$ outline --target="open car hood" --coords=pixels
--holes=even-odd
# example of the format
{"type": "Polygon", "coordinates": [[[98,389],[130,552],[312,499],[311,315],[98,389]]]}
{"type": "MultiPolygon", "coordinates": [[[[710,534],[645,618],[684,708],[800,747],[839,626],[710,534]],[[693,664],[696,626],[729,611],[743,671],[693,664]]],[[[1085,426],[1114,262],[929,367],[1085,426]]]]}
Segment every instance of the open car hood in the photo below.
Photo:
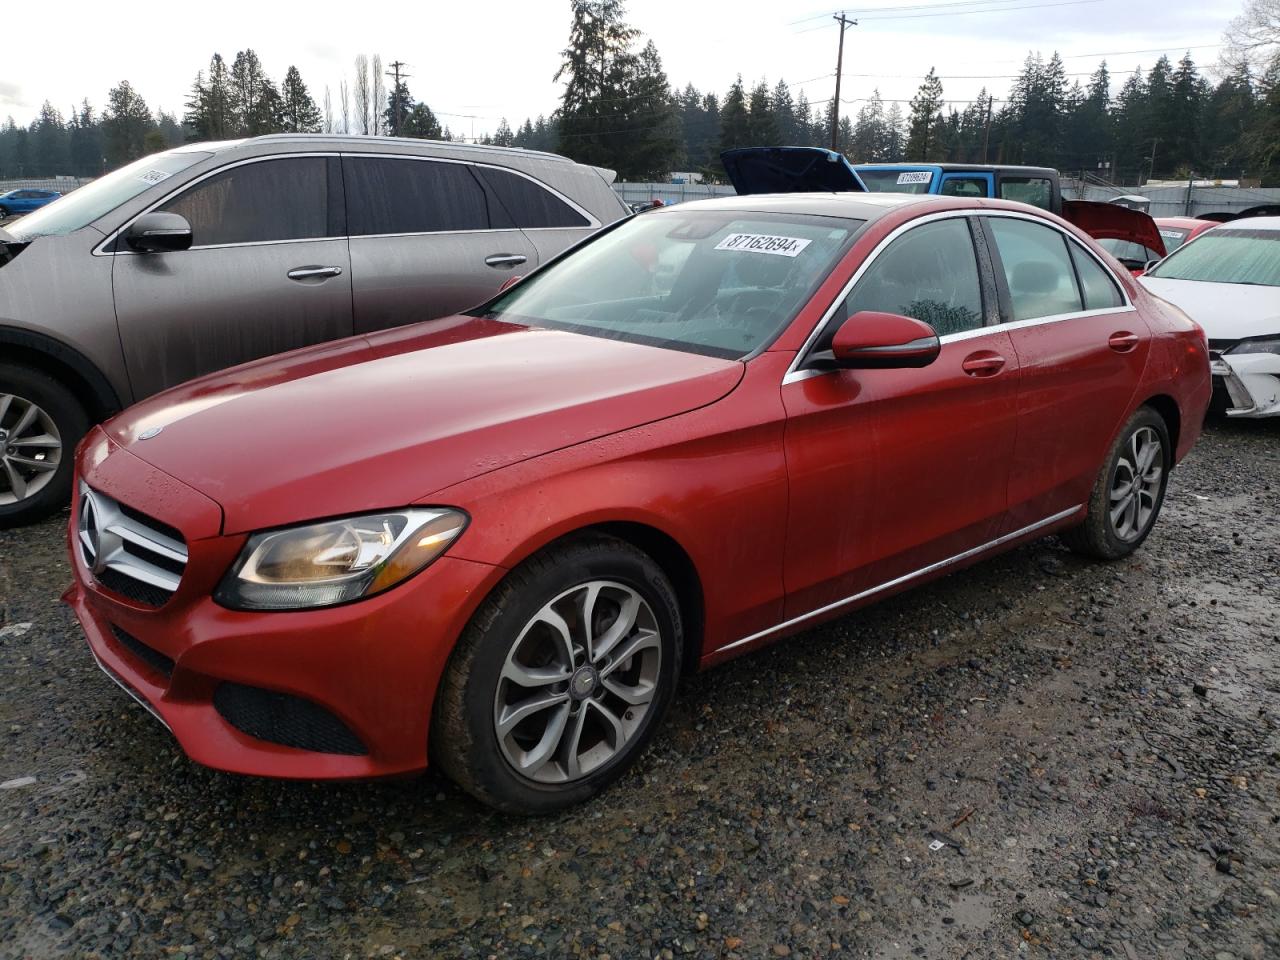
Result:
{"type": "Polygon", "coordinates": [[[1135,242],[1163,257],[1166,252],[1158,227],[1153,218],[1141,211],[1111,203],[1079,200],[1063,200],[1062,217],[1096,239],[1114,239],[1135,242]]]}
{"type": "Polygon", "coordinates": [[[721,153],[720,158],[728,177],[739,195],[774,193],[838,192],[866,192],[866,187],[843,155],[837,152],[815,147],[752,147],[728,150],[721,153]]]}

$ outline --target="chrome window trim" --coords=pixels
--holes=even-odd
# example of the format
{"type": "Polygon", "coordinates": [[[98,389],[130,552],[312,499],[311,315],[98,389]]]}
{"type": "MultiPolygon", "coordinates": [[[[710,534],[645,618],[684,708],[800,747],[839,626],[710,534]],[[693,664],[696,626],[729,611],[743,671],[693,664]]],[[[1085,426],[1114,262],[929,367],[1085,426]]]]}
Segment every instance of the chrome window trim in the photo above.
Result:
{"type": "Polygon", "coordinates": [[[252,247],[336,240],[365,239],[380,237],[438,236],[559,230],[595,230],[601,228],[601,222],[587,210],[552,186],[522,171],[495,163],[439,157],[432,157],[401,153],[321,151],[270,154],[246,158],[221,165],[177,186],[140,212],[130,217],[93,248],[92,256],[143,256],[148,255],[130,250],[111,251],[106,249],[138,218],[152,212],[180,194],[213,176],[234,168],[254,163],[280,159],[313,157],[330,158],[361,158],[397,159],[458,164],[496,169],[522,177],[550,193],[588,220],[587,225],[566,227],[544,227],[524,229],[518,226],[458,231],[430,231],[391,234],[330,236],[227,244],[192,245],[187,251],[252,247]]]}
{"type": "Polygon", "coordinates": [[[735,641],[716,649],[713,653],[722,653],[752,642],[853,603],[862,600],[975,556],[1077,514],[1085,508],[1082,503],[983,544],[862,591],[853,595],[826,605],[735,641]]]}
{"type": "Polygon", "coordinates": [[[896,228],[878,243],[837,295],[808,335],[783,376],[782,386],[812,377],[837,372],[832,370],[801,369],[800,365],[831,318],[872,264],[892,242],[909,230],[927,223],[959,217],[1008,217],[1030,221],[1054,229],[1087,254],[1111,277],[1123,301],[1121,306],[1072,312],[978,327],[968,331],[945,335],[939,338],[942,344],[978,337],[996,332],[1104,314],[1136,311],[1128,292],[1110,267],[1066,229],[1041,217],[1010,210],[963,209],[943,211],[913,219],[896,228]]]}

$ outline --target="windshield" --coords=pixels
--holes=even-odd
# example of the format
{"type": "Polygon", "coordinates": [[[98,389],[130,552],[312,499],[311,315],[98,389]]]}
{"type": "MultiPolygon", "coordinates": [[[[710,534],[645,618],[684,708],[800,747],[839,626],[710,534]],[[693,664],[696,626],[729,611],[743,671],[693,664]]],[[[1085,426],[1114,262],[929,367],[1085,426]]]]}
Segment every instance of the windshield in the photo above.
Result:
{"type": "Polygon", "coordinates": [[[675,209],[639,215],[607,232],[475,311],[476,315],[733,359],[744,357],[771,341],[792,319],[826,277],[864,221],[850,219],[737,211],[675,209]]]}
{"type": "Polygon", "coordinates": [[[1179,228],[1162,226],[1158,228],[1161,238],[1163,239],[1166,251],[1166,255],[1171,253],[1183,244],[1186,240],[1190,230],[1185,228],[1179,228]]]}
{"type": "Polygon", "coordinates": [[[1148,275],[1157,278],[1268,286],[1280,286],[1280,231],[1270,230],[1217,227],[1201,235],[1156,266],[1148,275]]]}
{"type": "Polygon", "coordinates": [[[5,229],[19,240],[29,240],[43,236],[63,236],[81,228],[152,187],[211,155],[201,151],[177,151],[145,157],[88,184],[12,223],[5,229]]]}
{"type": "Polygon", "coordinates": [[[879,169],[872,167],[854,167],[869,192],[888,192],[918,194],[929,194],[934,171],[923,170],[879,169]]]}

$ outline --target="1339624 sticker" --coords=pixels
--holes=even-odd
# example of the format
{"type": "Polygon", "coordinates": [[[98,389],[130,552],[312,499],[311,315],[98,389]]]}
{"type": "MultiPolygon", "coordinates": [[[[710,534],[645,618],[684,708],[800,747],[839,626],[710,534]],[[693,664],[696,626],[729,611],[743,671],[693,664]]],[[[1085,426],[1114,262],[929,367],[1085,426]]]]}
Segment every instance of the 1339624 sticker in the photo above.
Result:
{"type": "Polygon", "coordinates": [[[733,233],[723,238],[716,246],[715,250],[743,251],[796,258],[809,244],[810,239],[773,235],[746,233],[733,233]]]}

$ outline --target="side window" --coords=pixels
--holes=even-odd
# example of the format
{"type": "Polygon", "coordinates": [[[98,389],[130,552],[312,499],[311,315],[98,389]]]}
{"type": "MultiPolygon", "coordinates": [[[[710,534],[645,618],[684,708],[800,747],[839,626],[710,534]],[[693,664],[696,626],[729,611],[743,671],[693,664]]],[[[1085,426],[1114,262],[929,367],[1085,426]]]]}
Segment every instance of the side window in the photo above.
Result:
{"type": "Polygon", "coordinates": [[[357,157],[344,157],[343,164],[347,201],[349,233],[353,236],[483,230],[490,228],[489,209],[485,194],[469,165],[413,159],[357,157]]]}
{"type": "Polygon", "coordinates": [[[492,198],[496,199],[498,210],[491,209],[495,226],[513,226],[525,229],[590,226],[588,220],[545,188],[529,179],[506,170],[479,166],[473,169],[484,183],[492,198]],[[499,222],[498,209],[508,216],[506,222],[499,222]]]}
{"type": "Polygon", "coordinates": [[[1081,311],[1083,307],[1065,237],[1055,229],[1025,220],[1007,217],[992,217],[985,221],[992,234],[1001,259],[1012,303],[1014,321],[1081,311]]]}
{"type": "Polygon", "coordinates": [[[1050,180],[1043,178],[1001,177],[998,194],[1003,199],[1025,203],[1048,210],[1052,205],[1052,193],[1050,180]]]}
{"type": "Polygon", "coordinates": [[[986,179],[979,177],[969,177],[949,176],[942,181],[940,193],[944,195],[968,197],[984,197],[988,196],[986,179]]]}
{"type": "Polygon", "coordinates": [[[1068,245],[1083,292],[1085,309],[1092,310],[1121,307],[1125,302],[1114,280],[1103,267],[1077,244],[1068,242],[1068,245]]]}
{"type": "Polygon", "coordinates": [[[205,179],[159,208],[185,217],[192,226],[193,246],[202,246],[322,238],[328,236],[328,167],[324,157],[300,157],[268,160],[235,167],[205,179]]]}
{"type": "Polygon", "coordinates": [[[892,242],[874,261],[846,299],[846,317],[863,310],[887,312],[913,317],[931,325],[940,336],[977,328],[983,326],[983,312],[977,261],[967,220],[956,217],[929,223],[913,228],[892,242]]]}

